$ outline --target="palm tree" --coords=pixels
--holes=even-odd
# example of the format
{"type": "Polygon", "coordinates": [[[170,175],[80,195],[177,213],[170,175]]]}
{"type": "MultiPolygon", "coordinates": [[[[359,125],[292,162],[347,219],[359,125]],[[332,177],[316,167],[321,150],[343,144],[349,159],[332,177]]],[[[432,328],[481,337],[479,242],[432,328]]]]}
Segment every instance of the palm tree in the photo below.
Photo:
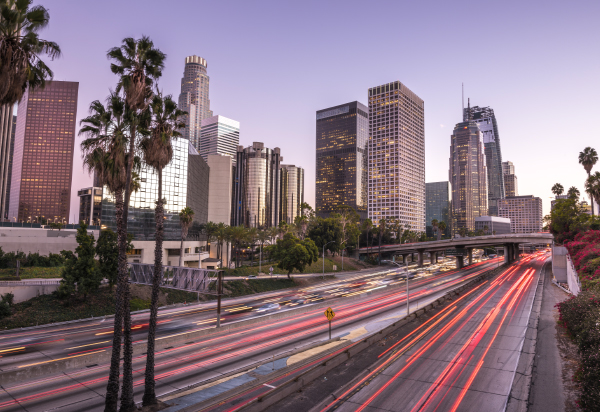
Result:
{"type": "Polygon", "coordinates": [[[380,219],[378,227],[379,246],[379,250],[378,263],[380,266],[381,258],[381,244],[382,238],[386,230],[386,222],[385,218],[381,219],[380,219]]]}
{"type": "Polygon", "coordinates": [[[557,196],[561,196],[564,191],[564,187],[559,183],[557,183],[553,185],[551,191],[557,196]]]}
{"type": "MultiPolygon", "coordinates": [[[[183,262],[184,245],[184,241],[187,237],[188,232],[191,225],[193,221],[194,211],[189,207],[185,207],[187,208],[182,209],[179,215],[180,222],[181,228],[181,242],[180,251],[179,266],[182,266],[183,262]]],[[[200,260],[199,262],[199,268],[200,266],[200,260]]]]}
{"type": "MultiPolygon", "coordinates": [[[[154,47],[153,42],[145,36],[140,39],[126,38],[122,41],[121,47],[115,47],[110,49],[107,54],[108,58],[114,60],[111,64],[111,71],[119,76],[117,92],[124,90],[129,126],[129,153],[135,153],[137,140],[137,127],[143,117],[141,111],[146,109],[152,99],[152,84],[161,76],[166,55],[154,47]]],[[[135,409],[133,396],[132,353],[130,302],[130,294],[129,283],[125,283],[123,297],[124,322],[123,326],[124,334],[123,381],[121,395],[121,411],[129,411],[135,409]]],[[[124,233],[120,236],[119,249],[125,254],[126,246],[127,220],[131,193],[130,189],[133,166],[133,158],[129,157],[126,167],[126,183],[125,187],[123,216],[124,224],[122,229],[124,233]]],[[[112,394],[107,393],[106,411],[116,410],[116,405],[108,404],[109,396],[112,400],[112,394]]]]}
{"type": "MultiPolygon", "coordinates": [[[[586,147],[579,155],[579,162],[584,168],[588,175],[588,179],[590,177],[593,166],[597,163],[598,159],[598,155],[595,149],[590,147],[586,147]]],[[[592,216],[594,215],[594,200],[591,198],[592,216]]]]}
{"type": "MultiPolygon", "coordinates": [[[[115,93],[111,93],[107,100],[106,107],[96,100],[90,106],[90,116],[81,120],[82,127],[79,133],[88,136],[81,144],[84,166],[94,173],[113,195],[115,199],[115,207],[118,242],[126,242],[126,231],[122,229],[125,223],[123,194],[126,186],[126,167],[129,155],[126,151],[128,140],[125,133],[126,125],[124,120],[125,102],[115,93]]],[[[119,248],[118,259],[118,272],[115,314],[111,361],[105,405],[105,411],[116,411],[118,402],[120,357],[122,329],[125,303],[124,288],[128,282],[127,259],[124,249],[119,248]]]]}
{"type": "Polygon", "coordinates": [[[43,6],[30,7],[33,0],[4,0],[0,6],[0,105],[13,105],[19,101],[27,88],[33,89],[45,87],[45,81],[53,79],[53,72],[39,57],[43,54],[49,56],[51,60],[61,56],[61,50],[57,43],[40,39],[38,32],[47,26],[49,21],[49,13],[43,6]]]}
{"type": "Polygon", "coordinates": [[[571,186],[568,190],[567,192],[567,196],[571,199],[578,201],[580,196],[580,192],[575,186],[571,186]]]}
{"type": "MultiPolygon", "coordinates": [[[[207,222],[204,226],[204,232],[207,237],[207,243],[209,251],[210,253],[210,247],[211,241],[215,238],[216,232],[217,234],[218,225],[213,222],[207,222]]],[[[217,246],[216,256],[218,259],[218,244],[217,246]]]]}
{"type": "Polygon", "coordinates": [[[242,244],[247,238],[247,229],[243,226],[236,226],[230,227],[230,231],[231,241],[235,244],[236,250],[236,268],[239,267],[239,250],[242,244]]]}
{"type": "Polygon", "coordinates": [[[585,189],[592,199],[593,200],[600,204],[600,172],[596,171],[595,173],[591,174],[586,181],[585,185],[585,189]]]}
{"type": "Polygon", "coordinates": [[[260,252],[261,256],[260,257],[259,268],[259,272],[263,271],[262,270],[261,268],[262,260],[262,249],[267,241],[270,237],[270,232],[266,229],[260,229],[257,234],[257,239],[260,245],[260,252]]]}
{"type": "Polygon", "coordinates": [[[438,225],[439,223],[437,219],[433,219],[431,223],[433,230],[434,234],[437,234],[438,230],[438,225]]]}
{"type": "Polygon", "coordinates": [[[441,238],[441,234],[444,233],[447,227],[446,223],[444,221],[440,221],[438,224],[438,229],[440,233],[438,240],[442,239],[441,238]]]}
{"type": "Polygon", "coordinates": [[[363,231],[364,229],[367,233],[367,238],[366,240],[367,246],[368,252],[367,250],[367,255],[369,255],[370,250],[369,243],[370,231],[371,231],[373,227],[373,223],[371,219],[368,218],[364,220],[363,225],[363,231]]]}
{"type": "MultiPolygon", "coordinates": [[[[181,135],[178,131],[186,125],[178,119],[186,113],[179,110],[170,95],[163,98],[159,92],[152,100],[149,108],[152,116],[150,135],[143,138],[140,144],[145,163],[157,172],[158,196],[155,209],[155,239],[154,268],[149,325],[145,380],[145,388],[143,399],[143,406],[156,404],[154,372],[154,344],[155,338],[159,288],[163,274],[162,262],[163,258],[164,210],[165,199],[162,194],[163,185],[162,176],[163,169],[170,163],[173,157],[172,139],[181,135]]],[[[184,231],[186,236],[194,214],[191,209],[186,207],[180,214],[180,219],[182,226],[182,238],[181,245],[183,249],[184,231]],[[185,217],[181,217],[185,211],[185,217]],[[192,213],[187,213],[187,209],[192,213]]],[[[181,253],[179,263],[181,267],[182,259],[181,253]]]]}
{"type": "MultiPolygon", "coordinates": [[[[215,230],[215,236],[217,240],[218,244],[217,254],[217,258],[221,260],[220,265],[222,268],[223,266],[222,258],[223,254],[223,244],[228,238],[228,226],[221,222],[217,226],[215,230]]],[[[229,257],[229,252],[228,255],[229,257]]]]}

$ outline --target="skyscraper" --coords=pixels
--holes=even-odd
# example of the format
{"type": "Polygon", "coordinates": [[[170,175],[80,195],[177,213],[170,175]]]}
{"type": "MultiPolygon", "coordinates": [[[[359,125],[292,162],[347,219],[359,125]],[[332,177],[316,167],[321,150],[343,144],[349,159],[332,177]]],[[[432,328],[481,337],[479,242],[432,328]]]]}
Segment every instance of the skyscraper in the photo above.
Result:
{"type": "Polygon", "coordinates": [[[482,134],[476,122],[469,118],[467,120],[457,124],[454,129],[451,139],[449,176],[452,187],[452,213],[457,230],[464,228],[471,231],[475,231],[475,217],[487,215],[488,211],[487,171],[482,134]]]}
{"type": "Polygon", "coordinates": [[[368,216],[376,225],[380,219],[393,220],[398,219],[402,225],[409,225],[413,231],[425,232],[425,146],[424,123],[424,102],[404,85],[400,81],[369,88],[369,126],[368,155],[369,161],[368,216]]]}
{"type": "Polygon", "coordinates": [[[295,218],[301,215],[301,205],[304,201],[304,169],[293,165],[281,165],[281,184],[280,221],[283,221],[289,224],[294,222],[295,218]]]}
{"type": "Polygon", "coordinates": [[[368,107],[356,101],[345,104],[317,111],[316,117],[316,212],[321,217],[328,217],[338,206],[345,205],[353,207],[362,219],[367,218],[368,172],[367,143],[368,139],[368,107]]]}
{"type": "Polygon", "coordinates": [[[239,144],[239,139],[240,123],[234,120],[218,115],[202,120],[201,125],[199,154],[207,161],[209,155],[223,155],[230,156],[235,163],[237,148],[239,144]]]}
{"type": "Polygon", "coordinates": [[[510,219],[511,233],[536,233],[542,231],[542,202],[541,198],[529,195],[523,196],[507,197],[499,202],[499,216],[510,219]]]}
{"type": "Polygon", "coordinates": [[[12,151],[11,147],[14,140],[14,122],[13,109],[11,105],[5,105],[0,107],[0,222],[8,218],[8,201],[10,194],[10,178],[9,165],[12,159],[12,151]]]}
{"type": "Polygon", "coordinates": [[[183,77],[181,81],[181,92],[179,96],[178,108],[189,113],[184,118],[186,126],[182,132],[182,137],[188,139],[197,150],[200,150],[200,138],[201,124],[202,120],[213,116],[210,106],[209,93],[209,77],[207,74],[207,64],[206,60],[196,55],[186,57],[183,77]]]}
{"type": "Polygon", "coordinates": [[[493,110],[489,107],[480,107],[476,106],[463,111],[463,121],[466,121],[469,117],[478,124],[483,139],[486,161],[488,188],[488,214],[491,216],[498,216],[497,200],[505,197],[505,191],[502,167],[502,156],[497,121],[493,110]]]}
{"type": "Polygon", "coordinates": [[[506,197],[513,197],[518,196],[518,181],[517,177],[515,173],[515,169],[514,165],[511,161],[507,161],[502,163],[502,167],[505,184],[505,189],[506,197]]]}
{"type": "Polygon", "coordinates": [[[79,82],[57,81],[46,82],[45,88],[32,91],[26,91],[19,103],[13,155],[9,216],[9,220],[21,222],[43,217],[47,221],[68,222],[70,215],[70,203],[78,92],[79,82]]]}
{"type": "Polygon", "coordinates": [[[442,181],[440,182],[436,182],[426,183],[426,233],[428,237],[437,236],[433,229],[432,220],[435,219],[446,224],[446,229],[443,234],[447,236],[450,236],[452,228],[451,209],[451,201],[452,189],[449,181],[442,181]]]}
{"type": "Polygon", "coordinates": [[[236,226],[243,225],[247,227],[270,227],[277,226],[280,221],[280,208],[279,203],[281,198],[280,165],[282,159],[279,148],[270,149],[265,147],[262,142],[254,142],[250,147],[238,146],[234,179],[232,217],[231,225],[236,226]]]}
{"type": "Polygon", "coordinates": [[[100,226],[102,205],[102,195],[103,191],[102,187],[87,187],[89,188],[84,188],[78,191],[78,196],[80,200],[78,223],[82,221],[86,223],[87,225],[100,226]]]}

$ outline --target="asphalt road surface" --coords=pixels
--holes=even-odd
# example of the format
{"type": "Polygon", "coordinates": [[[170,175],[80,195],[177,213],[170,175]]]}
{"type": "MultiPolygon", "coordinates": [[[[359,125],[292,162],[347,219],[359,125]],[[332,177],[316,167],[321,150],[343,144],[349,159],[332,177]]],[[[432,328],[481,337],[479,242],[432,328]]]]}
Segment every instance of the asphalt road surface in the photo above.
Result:
{"type": "MultiPolygon", "coordinates": [[[[286,318],[254,324],[226,333],[213,328],[215,321],[214,303],[159,311],[158,339],[195,330],[212,328],[214,332],[194,342],[188,342],[156,352],[157,395],[165,394],[258,362],[266,361],[274,355],[327,339],[327,324],[320,309],[301,314],[290,313],[286,318]]],[[[405,289],[387,287],[404,281],[401,271],[394,270],[378,273],[362,274],[339,281],[334,281],[294,292],[280,291],[266,296],[237,299],[224,305],[224,322],[234,322],[342,296],[359,296],[347,304],[338,304],[336,308],[336,333],[343,333],[369,323],[374,319],[397,312],[406,299],[405,289]],[[382,289],[376,294],[360,295],[376,289],[382,289]],[[272,304],[273,308],[260,311],[266,304],[272,304]]],[[[0,334],[0,368],[4,370],[74,356],[92,356],[97,352],[110,350],[112,321],[100,319],[96,320],[21,331],[10,331],[0,334]]],[[[19,383],[0,383],[0,411],[89,411],[102,410],[109,364],[99,364],[78,370],[19,383]]],[[[410,282],[410,300],[438,296],[497,264],[492,261],[473,265],[461,270],[416,275],[410,282]]],[[[134,356],[134,384],[136,401],[141,401],[145,355],[134,356]]],[[[146,340],[147,314],[143,313],[133,317],[134,340],[146,340]]]]}

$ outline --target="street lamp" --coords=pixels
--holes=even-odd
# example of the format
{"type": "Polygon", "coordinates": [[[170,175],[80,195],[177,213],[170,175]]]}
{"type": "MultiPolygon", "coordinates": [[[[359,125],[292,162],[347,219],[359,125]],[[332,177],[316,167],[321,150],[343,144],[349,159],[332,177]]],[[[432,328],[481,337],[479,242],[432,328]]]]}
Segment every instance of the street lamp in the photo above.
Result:
{"type": "Polygon", "coordinates": [[[333,243],[336,241],[334,240],[333,240],[329,242],[324,245],[323,246],[323,253],[322,257],[323,261],[323,272],[322,279],[324,279],[324,262],[325,258],[324,251],[325,253],[325,248],[328,244],[333,243]]]}
{"type": "MultiPolygon", "coordinates": [[[[407,317],[408,317],[410,313],[409,306],[409,286],[408,282],[409,280],[408,265],[407,261],[405,261],[406,279],[406,295],[407,313],[407,317]]],[[[395,265],[400,268],[402,267],[400,264],[394,261],[385,260],[381,262],[391,263],[395,265]]]]}

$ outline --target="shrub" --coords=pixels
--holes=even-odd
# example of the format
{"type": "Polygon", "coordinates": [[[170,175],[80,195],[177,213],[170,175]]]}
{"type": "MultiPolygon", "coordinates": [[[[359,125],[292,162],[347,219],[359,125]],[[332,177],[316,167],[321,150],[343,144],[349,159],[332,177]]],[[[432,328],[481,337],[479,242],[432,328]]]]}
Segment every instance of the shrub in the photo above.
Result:
{"type": "Polygon", "coordinates": [[[1,301],[0,304],[0,319],[11,315],[12,314],[11,310],[9,306],[5,301],[1,301]]]}
{"type": "Polygon", "coordinates": [[[13,306],[14,300],[14,294],[10,292],[7,293],[1,296],[1,302],[6,303],[9,307],[12,306],[13,306]]]}

